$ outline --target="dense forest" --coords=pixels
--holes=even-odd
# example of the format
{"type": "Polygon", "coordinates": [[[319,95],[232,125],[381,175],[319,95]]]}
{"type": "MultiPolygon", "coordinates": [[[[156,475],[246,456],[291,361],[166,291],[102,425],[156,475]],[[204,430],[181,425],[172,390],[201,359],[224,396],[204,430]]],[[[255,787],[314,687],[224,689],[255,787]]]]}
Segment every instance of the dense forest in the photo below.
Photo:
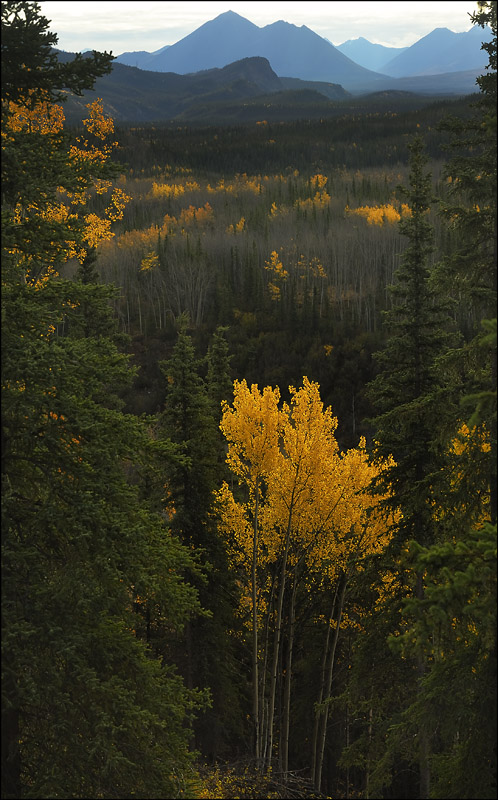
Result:
{"type": "Polygon", "coordinates": [[[79,127],[65,123],[63,103],[69,92],[80,99],[112,67],[108,53],[58,61],[55,36],[36,2],[4,2],[2,10],[2,792],[4,798],[495,798],[496,781],[496,2],[480,2],[472,22],[492,28],[488,68],[471,96],[433,99],[392,92],[356,99],[328,118],[225,124],[117,126],[96,99],[79,127]]]}

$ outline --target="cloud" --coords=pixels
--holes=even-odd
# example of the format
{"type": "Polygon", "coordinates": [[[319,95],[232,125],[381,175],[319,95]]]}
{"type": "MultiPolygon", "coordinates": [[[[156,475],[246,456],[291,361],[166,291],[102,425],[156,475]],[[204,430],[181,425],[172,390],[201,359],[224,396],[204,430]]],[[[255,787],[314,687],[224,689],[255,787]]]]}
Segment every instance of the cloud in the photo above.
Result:
{"type": "Polygon", "coordinates": [[[221,13],[232,10],[261,27],[281,19],[299,26],[304,25],[335,44],[362,36],[373,42],[393,46],[408,46],[438,27],[447,27],[455,31],[469,30],[471,23],[468,14],[477,8],[477,3],[470,0],[450,2],[356,2],[271,2],[193,2],[137,2],[130,0],[118,3],[90,1],[55,2],[51,0],[41,0],[42,13],[51,21],[50,29],[59,35],[59,47],[66,50],[77,50],[88,48],[111,50],[116,54],[128,50],[155,50],[167,44],[173,44],[221,13]]]}

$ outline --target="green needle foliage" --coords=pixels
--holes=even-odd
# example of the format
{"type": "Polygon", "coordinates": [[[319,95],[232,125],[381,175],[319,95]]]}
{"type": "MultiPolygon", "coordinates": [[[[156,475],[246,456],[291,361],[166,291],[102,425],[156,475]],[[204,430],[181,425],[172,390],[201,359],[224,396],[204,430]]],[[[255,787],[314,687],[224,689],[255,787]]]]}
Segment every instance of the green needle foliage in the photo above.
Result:
{"type": "Polygon", "coordinates": [[[399,223],[400,232],[408,236],[408,245],[403,254],[401,267],[395,272],[395,284],[389,287],[393,303],[392,308],[383,315],[388,337],[385,349],[376,354],[379,372],[368,388],[368,393],[379,414],[373,421],[376,432],[375,450],[382,456],[394,455],[395,462],[383,479],[394,493],[392,502],[402,508],[403,516],[394,543],[398,551],[403,543],[411,539],[429,543],[433,538],[432,510],[431,499],[434,493],[434,477],[441,465],[441,431],[448,411],[448,387],[442,383],[437,359],[446,351],[448,339],[446,331],[447,314],[431,284],[431,269],[429,259],[433,249],[433,230],[428,218],[432,200],[431,177],[424,169],[427,159],[423,151],[423,140],[417,135],[410,144],[411,166],[408,190],[401,187],[412,213],[399,223]]]}
{"type": "MultiPolygon", "coordinates": [[[[91,186],[94,174],[83,162],[75,166],[71,177],[65,137],[9,128],[10,113],[7,101],[13,99],[34,110],[38,99],[50,104],[64,86],[78,91],[108,69],[109,57],[93,57],[59,68],[49,50],[56,41],[35,3],[5,3],[2,7],[2,59],[7,66],[2,87],[2,123],[7,128],[5,173],[8,179],[2,205],[4,232],[2,303],[2,796],[6,798],[67,797],[188,797],[193,755],[190,748],[191,722],[204,697],[185,685],[168,659],[153,651],[143,633],[141,607],[150,607],[172,637],[199,608],[197,592],[184,578],[196,572],[190,555],[143,496],[142,483],[173,458],[172,445],[151,440],[148,422],[123,413],[119,395],[135,376],[126,357],[118,349],[110,303],[115,290],[92,283],[90,255],[77,282],[59,279],[54,269],[54,239],[64,243],[65,226],[34,225],[27,215],[19,222],[16,205],[35,203],[39,217],[65,177],[81,188],[91,186]],[[17,158],[31,151],[31,157],[16,174],[17,158]]],[[[82,227],[74,223],[70,239],[82,246],[82,227]]]]}
{"type": "Polygon", "coordinates": [[[159,433],[175,443],[184,459],[177,467],[168,471],[168,497],[174,510],[171,525],[182,541],[201,559],[205,576],[203,581],[196,581],[202,606],[210,613],[188,623],[185,629],[185,660],[183,668],[187,685],[209,688],[212,700],[212,709],[203,714],[194,727],[199,748],[211,758],[219,757],[240,733],[239,680],[234,655],[234,641],[231,636],[235,623],[236,595],[223,541],[217,529],[212,511],[213,493],[219,479],[221,457],[217,415],[221,415],[221,398],[227,387],[228,354],[226,342],[220,330],[214,337],[208,351],[208,374],[206,383],[200,375],[201,362],[197,357],[184,320],[170,359],[160,364],[166,380],[166,391],[164,409],[159,418],[159,433]]]}

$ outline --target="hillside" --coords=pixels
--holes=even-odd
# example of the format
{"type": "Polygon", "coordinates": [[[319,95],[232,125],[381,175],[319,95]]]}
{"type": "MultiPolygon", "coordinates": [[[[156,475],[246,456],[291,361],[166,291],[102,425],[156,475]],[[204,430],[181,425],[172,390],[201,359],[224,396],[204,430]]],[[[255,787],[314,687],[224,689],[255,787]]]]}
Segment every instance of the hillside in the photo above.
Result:
{"type": "MultiPolygon", "coordinates": [[[[111,73],[96,80],[94,91],[85,92],[82,97],[70,96],[65,105],[66,120],[76,126],[86,115],[86,104],[98,97],[102,99],[105,111],[119,123],[143,124],[180,121],[207,124],[243,122],[256,122],[263,119],[279,121],[328,117],[344,113],[352,96],[362,98],[362,94],[348,92],[341,85],[323,81],[308,81],[293,77],[279,77],[264,57],[243,58],[224,67],[187,74],[168,72],[154,72],[114,62],[111,73]]],[[[372,92],[383,93],[383,106],[385,110],[395,111],[402,106],[421,107],[439,96],[464,95],[476,92],[476,71],[439,75],[436,83],[430,75],[398,79],[386,77],[380,86],[375,86],[372,92]]],[[[75,58],[73,54],[58,52],[59,59],[65,61],[75,58]]],[[[366,97],[361,106],[368,107],[370,100],[366,97]]]]}
{"type": "MultiPolygon", "coordinates": [[[[114,62],[112,72],[96,81],[93,91],[84,93],[82,98],[71,96],[65,105],[66,117],[72,124],[78,123],[86,112],[85,104],[100,96],[103,100],[105,109],[118,121],[149,122],[166,121],[196,113],[195,109],[199,103],[243,102],[248,98],[284,90],[284,86],[265,58],[242,59],[221,69],[207,70],[189,75],[152,72],[114,62]]],[[[71,54],[60,53],[59,57],[66,60],[72,58],[71,54]]]]}

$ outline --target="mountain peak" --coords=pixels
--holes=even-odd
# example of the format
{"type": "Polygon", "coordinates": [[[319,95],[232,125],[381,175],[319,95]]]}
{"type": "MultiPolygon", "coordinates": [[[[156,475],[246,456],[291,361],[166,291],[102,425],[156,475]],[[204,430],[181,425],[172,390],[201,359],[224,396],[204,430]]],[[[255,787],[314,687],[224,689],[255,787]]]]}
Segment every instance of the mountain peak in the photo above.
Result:
{"type": "Polygon", "coordinates": [[[231,10],[221,13],[211,20],[212,21],[223,19],[227,20],[228,19],[237,19],[242,20],[245,22],[249,21],[237,13],[231,10]]]}

